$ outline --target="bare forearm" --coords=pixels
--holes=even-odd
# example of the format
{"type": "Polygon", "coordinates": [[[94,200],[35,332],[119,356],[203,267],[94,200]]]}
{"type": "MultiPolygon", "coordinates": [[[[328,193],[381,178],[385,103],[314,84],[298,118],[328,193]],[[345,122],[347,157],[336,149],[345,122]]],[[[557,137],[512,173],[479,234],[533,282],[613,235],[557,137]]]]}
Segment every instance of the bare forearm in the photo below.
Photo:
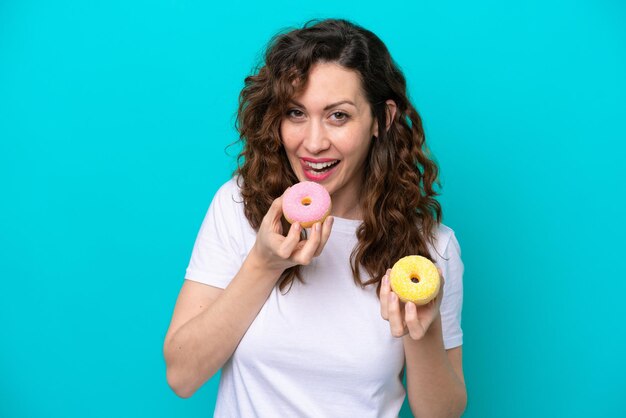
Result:
{"type": "Polygon", "coordinates": [[[421,418],[438,417],[459,417],[465,409],[467,398],[465,386],[463,382],[455,372],[444,349],[440,317],[431,326],[426,335],[420,340],[412,340],[409,334],[403,337],[407,369],[407,394],[412,412],[417,417],[421,418]]]}
{"type": "Polygon", "coordinates": [[[248,257],[230,284],[211,306],[181,327],[172,337],[163,350],[167,366],[168,381],[179,396],[189,397],[219,370],[231,356],[245,333],[257,315],[273,288],[279,273],[266,271],[255,264],[254,260],[248,257]]]}

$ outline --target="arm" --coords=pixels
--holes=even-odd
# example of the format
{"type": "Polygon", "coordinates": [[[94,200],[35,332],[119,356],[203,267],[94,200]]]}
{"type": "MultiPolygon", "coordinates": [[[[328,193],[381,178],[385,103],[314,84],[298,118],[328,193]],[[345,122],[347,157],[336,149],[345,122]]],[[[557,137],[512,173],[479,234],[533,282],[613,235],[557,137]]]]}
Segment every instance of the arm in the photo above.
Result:
{"type": "Polygon", "coordinates": [[[407,395],[412,412],[417,417],[460,417],[466,407],[467,396],[462,367],[462,346],[448,350],[444,349],[440,316],[433,323],[422,339],[414,341],[409,335],[405,335],[403,339],[406,361],[407,385],[407,395]]]}
{"type": "Polygon", "coordinates": [[[185,281],[179,295],[163,349],[167,371],[167,381],[176,394],[184,398],[189,397],[219,370],[232,354],[269,295],[281,272],[266,271],[253,255],[249,255],[228,287],[224,290],[192,281],[185,281]]]}
{"type": "Polygon", "coordinates": [[[330,234],[333,217],[328,217],[323,226],[315,225],[308,240],[300,242],[300,229],[298,224],[293,224],[285,238],[280,225],[282,198],[278,198],[273,203],[259,228],[256,242],[236,275],[225,290],[187,280],[180,292],[169,329],[165,338],[163,351],[166,363],[168,384],[181,397],[190,397],[196,390],[216,373],[232,355],[241,339],[260,310],[285,268],[298,264],[307,264],[320,253],[330,234]]]}
{"type": "Polygon", "coordinates": [[[388,279],[389,269],[383,280],[380,293],[381,311],[383,318],[389,321],[392,335],[398,338],[402,337],[405,355],[407,379],[407,395],[413,415],[420,417],[460,417],[468,403],[462,367],[462,350],[461,346],[448,350],[444,348],[441,318],[439,312],[444,290],[432,301],[426,305],[418,307],[412,303],[401,303],[395,293],[391,290],[388,279]]]}

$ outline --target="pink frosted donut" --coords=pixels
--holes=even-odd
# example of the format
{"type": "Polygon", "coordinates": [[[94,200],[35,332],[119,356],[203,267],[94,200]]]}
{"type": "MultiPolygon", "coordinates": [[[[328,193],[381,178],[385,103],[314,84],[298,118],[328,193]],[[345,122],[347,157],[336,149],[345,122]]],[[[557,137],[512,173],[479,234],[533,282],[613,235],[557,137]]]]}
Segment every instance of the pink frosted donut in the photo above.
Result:
{"type": "Polygon", "coordinates": [[[284,192],[282,208],[285,217],[289,223],[299,222],[303,228],[308,228],[317,222],[323,222],[330,213],[331,207],[331,199],[329,194],[323,186],[317,183],[309,181],[305,181],[296,184],[284,192]]]}

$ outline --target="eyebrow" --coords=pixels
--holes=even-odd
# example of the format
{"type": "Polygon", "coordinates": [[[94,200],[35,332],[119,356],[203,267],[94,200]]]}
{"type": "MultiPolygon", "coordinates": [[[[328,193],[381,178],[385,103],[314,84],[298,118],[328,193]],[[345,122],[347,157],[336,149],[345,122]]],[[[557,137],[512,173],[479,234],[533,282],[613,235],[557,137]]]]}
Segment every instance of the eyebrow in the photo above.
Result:
{"type": "MultiPolygon", "coordinates": [[[[349,100],[342,100],[328,105],[322,110],[326,111],[332,108],[342,104],[349,104],[355,107],[357,106],[351,101],[349,100]]],[[[298,102],[292,99],[291,102],[296,105],[303,108],[307,108],[305,106],[298,102]]]]}

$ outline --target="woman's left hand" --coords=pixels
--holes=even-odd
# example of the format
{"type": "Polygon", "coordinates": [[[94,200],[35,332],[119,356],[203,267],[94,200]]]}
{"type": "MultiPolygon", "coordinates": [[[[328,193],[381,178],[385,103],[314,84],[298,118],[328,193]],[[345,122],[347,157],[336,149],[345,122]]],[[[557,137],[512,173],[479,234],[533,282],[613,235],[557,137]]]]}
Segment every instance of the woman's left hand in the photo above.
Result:
{"type": "Polygon", "coordinates": [[[425,336],[430,326],[435,320],[440,313],[439,311],[443,295],[444,279],[440,269],[438,268],[441,281],[439,293],[435,298],[425,305],[417,306],[411,302],[401,302],[396,294],[391,290],[389,279],[390,269],[388,269],[382,280],[380,293],[381,316],[389,322],[392,335],[395,337],[402,337],[408,334],[414,340],[420,340],[425,336]]]}

